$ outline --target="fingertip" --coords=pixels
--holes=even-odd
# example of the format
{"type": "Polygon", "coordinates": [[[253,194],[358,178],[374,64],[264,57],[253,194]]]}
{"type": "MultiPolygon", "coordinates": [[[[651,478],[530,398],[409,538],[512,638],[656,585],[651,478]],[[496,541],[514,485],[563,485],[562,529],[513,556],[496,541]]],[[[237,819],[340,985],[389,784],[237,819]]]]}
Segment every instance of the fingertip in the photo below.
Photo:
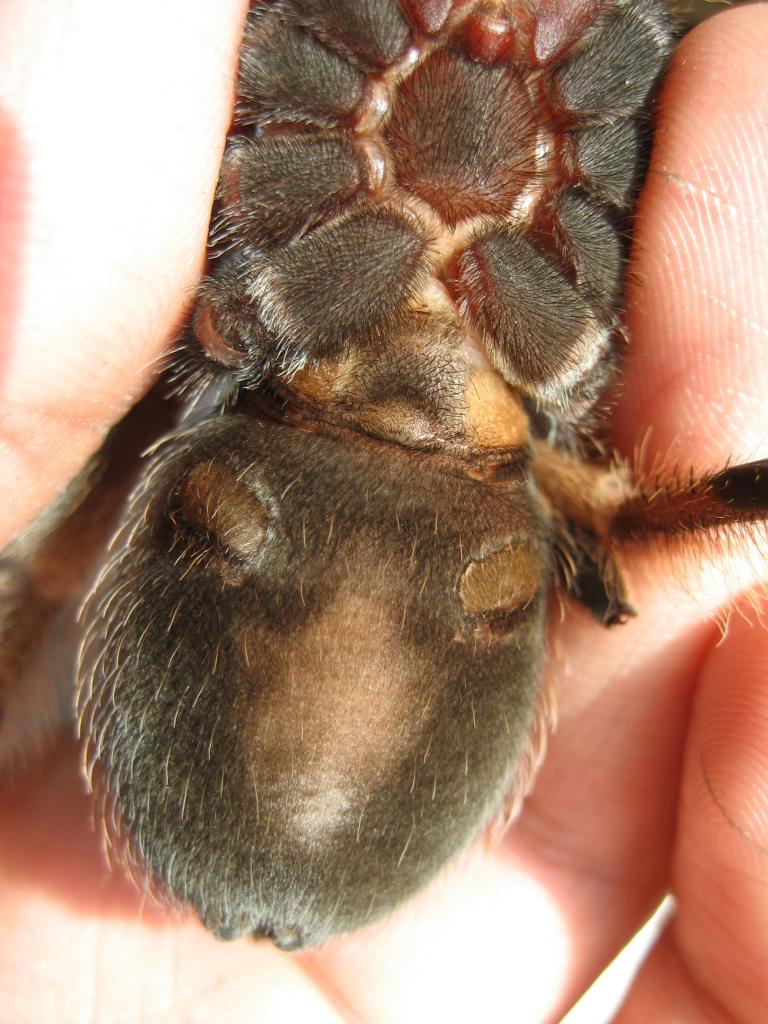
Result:
{"type": "Polygon", "coordinates": [[[683,771],[677,840],[673,864],[673,885],[679,907],[674,930],[676,943],[691,974],[739,1019],[760,1019],[759,1008],[768,1005],[768,975],[764,972],[768,951],[768,692],[765,669],[768,662],[768,634],[760,623],[768,608],[764,599],[733,610],[723,642],[712,650],[702,668],[700,685],[695,700],[683,771]]]}
{"type": "Polygon", "coordinates": [[[631,338],[614,435],[621,448],[630,454],[641,437],[653,428],[647,454],[668,456],[680,464],[710,469],[731,455],[745,461],[764,452],[768,429],[768,410],[764,400],[768,379],[768,365],[764,357],[768,318],[768,297],[764,285],[768,272],[768,173],[768,140],[764,128],[768,112],[765,53],[768,48],[768,6],[758,5],[734,9],[705,22],[683,40],[675,54],[660,99],[651,169],[639,204],[627,316],[631,338]]]}
{"type": "Polygon", "coordinates": [[[144,0],[125,6],[90,0],[53,0],[44,6],[11,0],[0,9],[0,142],[13,159],[0,169],[4,270],[0,283],[0,397],[3,415],[0,436],[0,494],[8,521],[4,538],[51,499],[100,441],[107,428],[140,395],[152,376],[154,361],[181,323],[203,264],[209,211],[232,104],[237,50],[247,0],[172,0],[160,5],[144,0]]]}
{"type": "Polygon", "coordinates": [[[624,1024],[665,1018],[683,1021],[722,1020],[762,1021],[768,1000],[768,842],[768,689],[765,685],[765,667],[768,662],[768,634],[761,624],[768,607],[765,597],[746,601],[733,611],[721,644],[711,648],[702,665],[686,745],[678,807],[676,840],[673,852],[671,885],[676,904],[674,916],[642,967],[615,1021],[624,1024]]]}

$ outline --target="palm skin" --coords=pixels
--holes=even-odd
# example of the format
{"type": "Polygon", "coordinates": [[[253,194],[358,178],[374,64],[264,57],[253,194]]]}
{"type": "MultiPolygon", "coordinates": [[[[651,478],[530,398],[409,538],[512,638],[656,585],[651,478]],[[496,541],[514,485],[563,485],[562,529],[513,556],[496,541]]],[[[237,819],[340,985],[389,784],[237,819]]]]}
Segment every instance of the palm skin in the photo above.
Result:
{"type": "MultiPolygon", "coordinates": [[[[571,604],[550,631],[550,681],[559,709],[559,725],[534,791],[515,827],[500,845],[480,844],[433,887],[385,924],[297,957],[245,942],[219,944],[191,919],[170,919],[105,868],[80,782],[74,745],[65,743],[2,796],[0,804],[0,1001],[8,1020],[112,1021],[305,1020],[557,1020],[671,887],[678,909],[619,1012],[619,1021],[761,1021],[768,1001],[768,634],[759,625],[760,600],[737,597],[759,578],[760,556],[742,546],[732,552],[627,552],[626,568],[638,619],[606,632],[571,604]],[[734,598],[736,611],[713,619],[734,598]]],[[[46,9],[11,0],[0,15],[5,104],[0,204],[4,208],[0,369],[4,414],[0,448],[6,538],[49,499],[148,381],[148,367],[182,317],[203,258],[207,216],[229,105],[242,2],[168,1],[161,12],[143,0],[120,18],[121,51],[99,56],[95,44],[108,16],[91,0],[54,0],[46,9]],[[168,79],[168,48],[176,61],[168,79]]],[[[762,343],[768,326],[766,220],[768,91],[764,79],[768,8],[758,5],[719,15],[684,41],[664,90],[652,169],[640,206],[628,318],[632,339],[613,421],[613,441],[629,455],[645,437],[644,455],[702,469],[766,454],[768,370],[762,343]]]]}

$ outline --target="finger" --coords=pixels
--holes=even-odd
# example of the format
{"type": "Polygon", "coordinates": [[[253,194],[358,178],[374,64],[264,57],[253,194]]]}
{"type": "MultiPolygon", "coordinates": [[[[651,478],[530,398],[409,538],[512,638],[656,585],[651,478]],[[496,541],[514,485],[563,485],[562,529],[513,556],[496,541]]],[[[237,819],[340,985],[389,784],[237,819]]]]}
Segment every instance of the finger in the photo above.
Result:
{"type": "Polygon", "coordinates": [[[765,684],[765,666],[768,661],[768,632],[755,626],[757,611],[766,612],[765,601],[759,609],[748,607],[745,616],[733,614],[724,641],[711,652],[703,668],[686,749],[673,866],[677,914],[632,988],[619,1018],[621,1023],[661,1018],[688,1021],[716,1019],[763,1022],[768,998],[768,794],[768,689],[765,684]]]}
{"type": "MultiPolygon", "coordinates": [[[[768,112],[762,57],[768,38],[768,9],[753,7],[727,13],[703,25],[682,43],[665,86],[649,184],[642,201],[631,321],[633,332],[621,405],[617,411],[617,434],[629,452],[653,423],[650,449],[702,466],[723,462],[729,452],[743,453],[768,431],[764,394],[763,340],[768,317],[763,293],[744,271],[744,251],[767,227],[765,207],[754,198],[766,189],[764,137],[754,138],[755,126],[768,112]],[[712,309],[728,309],[718,320],[699,311],[701,296],[711,296],[712,309]],[[726,202],[709,196],[715,180],[720,182],[726,202]],[[718,346],[718,331],[724,331],[722,354],[718,346]],[[747,353],[757,369],[746,369],[747,353]]],[[[535,793],[511,842],[512,850],[556,898],[572,941],[570,976],[574,994],[593,977],[649,913],[667,882],[677,814],[677,782],[690,702],[702,660],[719,639],[718,630],[708,618],[742,585],[753,581],[756,567],[731,560],[731,577],[712,571],[685,591],[675,586],[667,565],[634,557],[628,561],[630,587],[639,618],[619,630],[604,632],[570,609],[549,656],[554,665],[561,722],[535,793]]]]}
{"type": "Polygon", "coordinates": [[[202,266],[211,198],[231,109],[238,38],[247,3],[243,0],[170,0],[162,4],[141,0],[127,6],[93,0],[52,0],[44,6],[9,0],[0,9],[0,209],[2,213],[0,251],[0,500],[8,521],[0,525],[0,544],[53,496],[103,438],[104,431],[146,387],[156,357],[178,326],[202,266]]]}
{"type": "MultiPolygon", "coordinates": [[[[556,668],[560,724],[534,795],[510,846],[563,910],[563,928],[573,938],[569,976],[573,995],[592,978],[651,910],[667,880],[677,812],[677,781],[691,695],[696,684],[699,664],[720,636],[706,613],[715,611],[738,586],[755,578],[751,566],[731,580],[716,573],[687,592],[676,588],[667,567],[646,564],[642,575],[637,557],[630,564],[630,583],[639,618],[619,631],[603,632],[571,609],[549,655],[556,668]]],[[[660,452],[676,444],[678,456],[698,465],[724,460],[729,448],[741,453],[742,418],[752,406],[751,383],[764,372],[761,341],[767,318],[760,289],[730,282],[728,267],[741,274],[745,238],[766,230],[766,212],[752,199],[765,185],[764,164],[747,158],[739,165],[730,146],[747,153],[755,123],[768,112],[762,58],[768,35],[766,9],[749,8],[717,18],[686,39],[676,57],[664,93],[649,193],[644,196],[634,301],[634,335],[617,427],[628,436],[627,451],[658,417],[662,427],[651,436],[660,452]],[[720,365],[690,393],[685,376],[695,360],[700,322],[695,297],[701,292],[726,295],[737,322],[763,320],[732,349],[733,332],[727,333],[720,365]],[[680,202],[679,178],[683,173],[695,182],[711,174],[714,156],[725,160],[724,178],[731,177],[734,201],[748,204],[735,220],[724,213],[734,237],[721,227],[717,262],[709,259],[696,239],[712,231],[698,187],[693,202],[680,202]],[[716,441],[702,430],[702,420],[676,434],[677,417],[710,415],[713,404],[721,411],[716,441]],[[687,276],[660,273],[652,257],[659,247],[661,265],[691,261],[687,276]],[[760,370],[742,387],[745,368],[739,356],[746,344],[760,370]],[[684,358],[667,339],[688,340],[684,358]],[[704,433],[704,453],[699,457],[695,442],[704,433]],[[683,288],[689,282],[693,299],[683,288]]],[[[768,412],[762,404],[751,425],[752,439],[768,431],[768,412]]],[[[711,368],[717,349],[715,333],[706,335],[700,357],[711,368]]]]}
{"type": "Polygon", "coordinates": [[[768,336],[768,247],[765,242],[768,198],[768,137],[764,129],[768,92],[764,60],[768,15],[767,5],[751,5],[721,15],[703,25],[683,42],[665,85],[655,141],[654,157],[638,209],[631,288],[627,315],[631,338],[614,426],[616,440],[629,456],[648,433],[647,462],[658,454],[686,470],[719,468],[726,459],[745,461],[764,456],[768,448],[768,362],[764,357],[768,336]]]}

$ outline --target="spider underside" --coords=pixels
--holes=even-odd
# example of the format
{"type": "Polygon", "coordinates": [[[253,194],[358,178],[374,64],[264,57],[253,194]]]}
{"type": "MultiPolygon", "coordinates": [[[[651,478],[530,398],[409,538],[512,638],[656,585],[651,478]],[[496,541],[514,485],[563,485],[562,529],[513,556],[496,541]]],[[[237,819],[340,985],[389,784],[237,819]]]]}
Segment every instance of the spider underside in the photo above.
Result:
{"type": "Polygon", "coordinates": [[[604,455],[595,440],[624,339],[620,316],[631,213],[642,178],[653,98],[673,44],[669,15],[658,0],[540,5],[531,0],[267,0],[251,4],[241,55],[234,120],[224,156],[211,227],[209,268],[189,324],[160,385],[126,419],[52,509],[3,553],[0,595],[0,770],[7,770],[67,713],[74,700],[87,775],[133,869],[172,901],[192,906],[217,936],[264,935],[286,949],[312,944],[380,918],[425,884],[505,806],[516,805],[527,789],[545,724],[546,699],[540,694],[547,599],[561,587],[610,626],[633,614],[617,562],[620,545],[762,521],[768,508],[767,462],[730,467],[704,478],[646,480],[604,455]],[[84,595],[75,655],[73,620],[84,595]]]}

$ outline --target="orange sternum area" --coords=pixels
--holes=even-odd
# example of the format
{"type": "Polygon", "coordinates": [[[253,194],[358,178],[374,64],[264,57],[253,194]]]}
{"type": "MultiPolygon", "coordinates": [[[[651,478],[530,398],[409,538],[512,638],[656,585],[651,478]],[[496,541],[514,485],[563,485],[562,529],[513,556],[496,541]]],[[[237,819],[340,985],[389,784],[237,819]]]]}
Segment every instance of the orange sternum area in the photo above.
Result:
{"type": "Polygon", "coordinates": [[[296,402],[302,417],[350,428],[412,450],[435,451],[481,462],[509,459],[529,442],[529,421],[520,394],[505,383],[472,337],[447,324],[442,316],[430,316],[423,306],[392,342],[376,352],[355,352],[341,359],[326,359],[295,374],[286,389],[290,405],[296,402]]]}

